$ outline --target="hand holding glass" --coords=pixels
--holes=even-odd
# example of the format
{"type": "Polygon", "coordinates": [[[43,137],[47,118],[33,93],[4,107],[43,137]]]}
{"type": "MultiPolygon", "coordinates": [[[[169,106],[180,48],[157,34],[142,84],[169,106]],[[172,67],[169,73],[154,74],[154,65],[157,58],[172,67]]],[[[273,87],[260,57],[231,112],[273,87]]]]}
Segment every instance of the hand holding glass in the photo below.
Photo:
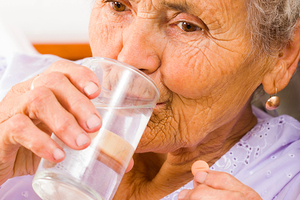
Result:
{"type": "Polygon", "coordinates": [[[151,116],[153,110],[159,98],[159,90],[153,81],[146,75],[140,71],[126,64],[111,59],[103,58],[89,58],[82,64],[92,70],[97,76],[101,83],[101,92],[99,96],[92,101],[102,118],[102,126],[99,131],[91,134],[92,140],[91,144],[88,148],[79,151],[71,149],[62,142],[52,133],[52,138],[63,147],[66,154],[65,159],[59,163],[52,163],[46,160],[42,159],[32,184],[35,191],[42,199],[61,200],[88,200],[92,199],[99,200],[108,200],[112,199],[123,176],[125,171],[151,116]]]}

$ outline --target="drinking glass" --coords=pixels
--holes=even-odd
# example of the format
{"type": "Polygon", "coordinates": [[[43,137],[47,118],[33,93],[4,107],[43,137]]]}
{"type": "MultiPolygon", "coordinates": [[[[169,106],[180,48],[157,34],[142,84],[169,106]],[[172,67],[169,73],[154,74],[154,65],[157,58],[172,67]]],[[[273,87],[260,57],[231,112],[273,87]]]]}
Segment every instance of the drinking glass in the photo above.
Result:
{"type": "Polygon", "coordinates": [[[94,72],[100,81],[101,85],[101,94],[92,101],[102,118],[102,126],[99,131],[91,134],[92,142],[85,150],[73,150],[66,145],[53,133],[51,137],[62,147],[66,154],[65,159],[59,163],[52,163],[42,158],[32,184],[34,190],[43,200],[108,200],[112,199],[117,189],[132,156],[147,125],[153,110],[159,98],[159,91],[156,85],[147,75],[135,68],[121,62],[111,59],[97,57],[99,58],[89,58],[82,64],[94,72]]]}

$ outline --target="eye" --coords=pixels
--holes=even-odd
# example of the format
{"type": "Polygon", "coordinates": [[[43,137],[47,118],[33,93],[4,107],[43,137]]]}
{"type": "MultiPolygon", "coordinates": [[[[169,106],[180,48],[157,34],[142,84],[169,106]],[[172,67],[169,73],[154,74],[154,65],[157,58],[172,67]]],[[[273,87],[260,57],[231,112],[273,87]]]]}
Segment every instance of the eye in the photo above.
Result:
{"type": "Polygon", "coordinates": [[[191,23],[183,21],[184,22],[180,22],[177,24],[179,28],[186,32],[192,32],[201,30],[203,29],[191,23]]]}
{"type": "Polygon", "coordinates": [[[115,1],[111,2],[110,3],[111,7],[118,12],[126,11],[127,7],[123,4],[119,2],[115,1]]]}

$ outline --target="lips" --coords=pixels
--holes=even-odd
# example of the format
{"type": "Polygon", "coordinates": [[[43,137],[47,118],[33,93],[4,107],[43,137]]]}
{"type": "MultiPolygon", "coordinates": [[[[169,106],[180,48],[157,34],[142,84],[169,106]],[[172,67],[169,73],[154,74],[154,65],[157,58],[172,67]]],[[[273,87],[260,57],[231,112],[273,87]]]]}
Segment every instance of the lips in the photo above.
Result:
{"type": "Polygon", "coordinates": [[[155,105],[158,106],[166,105],[168,101],[162,101],[164,102],[159,102],[155,105]]]}
{"type": "Polygon", "coordinates": [[[167,102],[160,102],[158,103],[157,103],[154,109],[154,113],[164,110],[166,110],[167,106],[166,108],[167,102]]]}

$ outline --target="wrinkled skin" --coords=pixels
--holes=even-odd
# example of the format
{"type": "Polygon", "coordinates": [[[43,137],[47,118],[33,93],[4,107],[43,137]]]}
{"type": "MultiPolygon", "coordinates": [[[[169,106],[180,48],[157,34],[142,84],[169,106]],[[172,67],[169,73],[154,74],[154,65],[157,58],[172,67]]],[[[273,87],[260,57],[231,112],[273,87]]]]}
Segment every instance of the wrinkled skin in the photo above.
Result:
{"type": "MultiPolygon", "coordinates": [[[[139,3],[128,2],[126,10],[122,12],[114,11],[110,4],[97,1],[91,17],[90,34],[91,45],[94,56],[100,56],[114,58],[132,65],[147,73],[157,84],[161,92],[161,98],[137,151],[142,152],[151,151],[161,153],[173,152],[183,147],[194,147],[216,129],[231,129],[245,109],[246,104],[256,87],[261,83],[265,68],[258,65],[250,65],[251,58],[245,59],[248,55],[250,45],[248,33],[245,26],[245,9],[241,2],[213,3],[204,3],[200,9],[196,9],[193,15],[166,8],[157,1],[139,1],[139,3]],[[199,26],[199,30],[192,32],[184,32],[177,23],[181,21],[187,21],[199,26]],[[203,12],[208,7],[214,7],[219,8],[203,12]],[[199,18],[206,20],[207,28],[199,18]],[[232,8],[232,3],[237,9],[232,8]],[[238,15],[240,20],[235,20],[238,15]]],[[[226,135],[220,132],[212,134],[208,137],[222,137],[226,139],[226,135]]],[[[250,115],[247,120],[252,120],[250,115]]]]}
{"type": "Polygon", "coordinates": [[[34,83],[34,90],[30,90],[31,83],[33,79],[18,84],[14,86],[0,104],[1,109],[0,124],[1,131],[0,138],[0,185],[9,178],[22,175],[33,174],[36,170],[41,156],[42,157],[55,163],[63,160],[65,154],[57,153],[62,148],[50,138],[51,133],[53,132],[70,147],[74,149],[83,149],[87,147],[90,142],[88,133],[94,132],[100,128],[101,124],[100,116],[95,108],[88,98],[95,98],[99,94],[100,90],[95,91],[89,95],[85,93],[85,87],[91,83],[100,85],[96,76],[89,70],[84,67],[77,65],[67,61],[58,61],[36,79],[34,83]],[[90,118],[95,119],[94,117],[99,119],[99,123],[87,124],[90,118]],[[82,140],[85,135],[87,140],[82,140]],[[76,68],[76,72],[72,71],[76,68]]]}
{"type": "Polygon", "coordinates": [[[224,200],[231,199],[229,200],[252,199],[261,199],[260,196],[249,187],[246,186],[231,175],[223,172],[214,171],[210,171],[206,172],[201,171],[201,172],[196,173],[193,181],[194,189],[190,190],[183,190],[179,193],[178,198],[180,200],[195,200],[195,199],[199,200],[212,199],[224,200]]]}
{"type": "MultiPolygon", "coordinates": [[[[266,92],[270,94],[284,89],[296,68],[299,57],[300,33],[297,31],[290,45],[283,49],[281,56],[268,57],[251,51],[250,33],[246,21],[246,8],[243,1],[233,0],[204,1],[200,0],[147,0],[111,2],[97,0],[91,15],[90,28],[90,42],[94,56],[108,57],[125,62],[141,70],[150,76],[159,87],[161,96],[134,156],[134,167],[124,177],[114,199],[159,199],[172,192],[193,179],[190,169],[194,160],[203,159],[211,165],[225,153],[248,131],[256,124],[256,119],[251,110],[250,101],[253,91],[262,83],[266,92]]],[[[35,89],[29,90],[33,79],[15,85],[0,104],[0,184],[12,177],[34,173],[41,156],[53,162],[59,162],[65,158],[61,149],[49,136],[52,131],[72,149],[85,149],[90,143],[89,134],[101,128],[101,117],[89,100],[95,97],[101,92],[99,83],[94,74],[87,69],[67,61],[60,61],[55,63],[34,81],[35,89]]],[[[255,191],[239,182],[234,177],[221,173],[230,184],[230,188],[225,187],[221,181],[219,185],[211,185],[207,181],[190,191],[195,195],[186,198],[198,199],[197,193],[206,183],[209,188],[206,198],[219,199],[233,192],[240,199],[261,199],[255,191]],[[213,192],[221,188],[220,192],[213,192]]],[[[208,176],[211,183],[215,176],[208,176]]]]}
{"type": "Polygon", "coordinates": [[[135,165],[132,171],[126,174],[115,199],[120,199],[125,193],[133,199],[159,199],[191,180],[190,166],[193,160],[201,158],[212,164],[248,131],[257,122],[251,112],[249,100],[253,92],[261,82],[268,66],[262,67],[251,62],[252,56],[248,56],[251,45],[249,40],[250,36],[245,25],[245,8],[242,1],[225,1],[203,2],[201,6],[196,6],[198,1],[189,1],[190,12],[181,12],[175,4],[184,1],[166,1],[167,7],[159,1],[142,0],[137,2],[133,1],[120,1],[120,4],[96,2],[91,18],[90,27],[90,38],[93,55],[114,58],[136,67],[149,75],[157,84],[161,93],[161,97],[152,117],[137,149],[135,157],[135,165]],[[188,32],[184,29],[182,22],[188,22],[195,25],[194,31],[188,32]],[[132,189],[128,191],[128,184],[132,189]],[[143,153],[150,151],[155,153],[143,153]]]}
{"type": "MultiPolygon", "coordinates": [[[[135,164],[132,170],[126,174],[114,199],[124,199],[124,195],[131,199],[159,199],[193,179],[190,170],[191,164],[197,159],[203,159],[211,165],[219,158],[248,131],[255,125],[256,119],[251,112],[250,101],[252,93],[266,79],[270,80],[264,86],[270,94],[275,92],[274,81],[269,74],[273,71],[278,61],[277,57],[272,58],[262,57],[253,61],[257,57],[257,53],[251,53],[250,32],[246,25],[246,8],[243,1],[231,0],[203,1],[195,0],[183,1],[179,0],[167,1],[152,0],[128,1],[124,0],[116,2],[96,1],[91,17],[90,28],[90,39],[93,55],[113,58],[132,65],[146,73],[157,83],[162,95],[134,156],[135,164]]],[[[250,187],[250,193],[256,194],[250,187]]],[[[221,196],[214,196],[215,200],[221,196]]]]}

